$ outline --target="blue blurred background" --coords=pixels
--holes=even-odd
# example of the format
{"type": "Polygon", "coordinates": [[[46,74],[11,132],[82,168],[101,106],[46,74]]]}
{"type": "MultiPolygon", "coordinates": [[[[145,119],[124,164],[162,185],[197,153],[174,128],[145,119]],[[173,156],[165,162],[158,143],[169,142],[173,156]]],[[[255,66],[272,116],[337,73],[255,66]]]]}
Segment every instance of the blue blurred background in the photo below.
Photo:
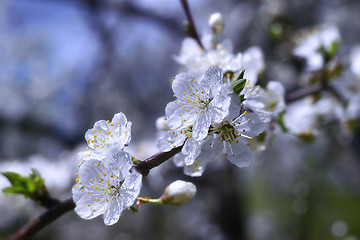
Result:
{"type": "MultiPolygon", "coordinates": [[[[172,98],[170,81],[181,68],[172,58],[178,53],[185,35],[182,26],[185,16],[179,1],[123,0],[0,0],[0,137],[0,171],[10,170],[26,172],[32,166],[39,168],[42,175],[49,176],[51,194],[60,198],[70,197],[74,176],[75,154],[84,146],[84,132],[100,119],[111,119],[116,112],[124,112],[133,125],[132,141],[139,144],[132,151],[144,158],[156,152],[154,141],[156,135],[155,120],[164,113],[164,107],[172,98]]],[[[145,181],[141,196],[158,197],[171,181],[179,178],[194,181],[198,187],[198,197],[185,206],[143,206],[138,214],[124,213],[119,223],[111,227],[105,227],[101,218],[91,221],[82,220],[70,212],[39,234],[33,239],[209,239],[213,240],[228,239],[327,239],[360,240],[360,183],[359,134],[345,140],[339,136],[338,126],[326,125],[325,133],[313,144],[306,144],[291,136],[282,136],[275,140],[267,151],[259,154],[251,167],[237,170],[227,162],[215,164],[200,178],[192,179],[187,177],[169,161],[153,171],[145,181]]],[[[338,58],[345,61],[352,45],[360,44],[360,2],[356,0],[225,0],[188,1],[200,35],[210,31],[207,25],[208,17],[215,12],[223,13],[226,28],[219,40],[232,39],[235,53],[251,46],[260,46],[264,53],[266,67],[261,81],[280,80],[288,90],[297,86],[302,67],[291,58],[291,39],[276,39],[271,31],[273,24],[289,34],[324,23],[330,23],[338,26],[343,37],[338,58]]],[[[0,238],[5,237],[42,212],[41,208],[19,196],[1,195],[0,238]]]]}

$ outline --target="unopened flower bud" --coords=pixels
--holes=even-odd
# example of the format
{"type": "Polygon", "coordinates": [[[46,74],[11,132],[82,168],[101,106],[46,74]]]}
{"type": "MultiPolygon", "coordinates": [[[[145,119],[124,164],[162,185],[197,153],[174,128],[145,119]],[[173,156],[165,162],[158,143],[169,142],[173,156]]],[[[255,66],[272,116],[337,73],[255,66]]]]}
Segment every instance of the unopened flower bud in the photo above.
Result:
{"type": "Polygon", "coordinates": [[[167,186],[164,193],[161,198],[163,202],[164,203],[178,205],[184,204],[188,202],[195,196],[196,192],[196,187],[193,183],[180,180],[178,180],[174,182],[167,186]]]}
{"type": "Polygon", "coordinates": [[[224,29],[224,24],[222,15],[218,12],[217,13],[213,13],[210,17],[208,23],[212,30],[213,30],[214,34],[220,34],[224,29]]]}

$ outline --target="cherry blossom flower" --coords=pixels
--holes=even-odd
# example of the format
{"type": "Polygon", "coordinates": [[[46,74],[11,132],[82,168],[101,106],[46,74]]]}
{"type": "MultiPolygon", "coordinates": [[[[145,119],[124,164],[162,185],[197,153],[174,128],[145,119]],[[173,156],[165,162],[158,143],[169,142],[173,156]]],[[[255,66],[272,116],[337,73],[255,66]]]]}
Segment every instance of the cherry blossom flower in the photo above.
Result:
{"type": "Polygon", "coordinates": [[[128,121],[125,115],[121,112],[116,114],[115,114],[111,122],[109,121],[102,120],[95,122],[93,128],[87,130],[85,134],[85,138],[88,146],[84,152],[80,152],[79,154],[80,162],[91,158],[95,155],[105,155],[108,148],[115,146],[122,150],[131,140],[131,128],[132,122],[128,121]]]}
{"type": "Polygon", "coordinates": [[[76,203],[75,211],[81,218],[88,219],[92,219],[104,213],[104,223],[111,226],[117,222],[123,210],[130,207],[136,199],[140,191],[141,185],[142,175],[132,168],[133,163],[129,154],[116,147],[114,147],[108,150],[104,159],[90,159],[80,166],[78,176],[77,182],[72,190],[74,202],[76,203]]]}
{"type": "Polygon", "coordinates": [[[174,92],[177,99],[167,105],[166,110],[167,121],[170,129],[177,129],[186,128],[192,126],[191,131],[192,131],[191,135],[197,142],[203,139],[207,136],[209,127],[213,123],[220,123],[228,114],[230,102],[230,97],[224,94],[221,83],[222,79],[221,69],[217,67],[210,67],[201,80],[194,79],[190,75],[182,73],[177,75],[172,86],[174,92]]]}
{"type": "Polygon", "coordinates": [[[254,138],[265,130],[267,123],[263,120],[255,113],[249,113],[245,112],[237,117],[232,119],[228,118],[219,124],[213,126],[210,131],[214,136],[209,144],[215,152],[223,152],[224,156],[231,162],[237,166],[240,167],[248,166],[252,159],[253,151],[251,147],[254,138]]]}
{"type": "Polygon", "coordinates": [[[298,41],[297,42],[297,46],[293,50],[293,54],[298,57],[305,58],[307,65],[307,71],[313,71],[320,70],[324,64],[324,58],[323,54],[333,55],[336,52],[338,43],[340,42],[340,35],[339,31],[337,27],[332,25],[326,25],[319,27],[303,33],[299,36],[297,36],[298,41]]]}

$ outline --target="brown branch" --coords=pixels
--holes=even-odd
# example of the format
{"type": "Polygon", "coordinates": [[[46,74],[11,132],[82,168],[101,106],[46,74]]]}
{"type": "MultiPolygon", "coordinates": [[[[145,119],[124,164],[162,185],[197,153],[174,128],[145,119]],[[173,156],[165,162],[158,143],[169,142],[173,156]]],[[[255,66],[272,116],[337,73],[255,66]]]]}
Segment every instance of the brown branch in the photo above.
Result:
{"type": "Polygon", "coordinates": [[[305,97],[308,96],[321,92],[325,87],[322,85],[311,85],[311,86],[304,88],[299,89],[295,91],[287,93],[285,99],[286,103],[290,103],[305,97]]]}
{"type": "Polygon", "coordinates": [[[157,166],[158,166],[181,151],[182,147],[182,146],[175,148],[168,152],[160,152],[156,154],[137,164],[135,167],[143,176],[147,176],[150,170],[151,169],[157,166]]]}
{"type": "Polygon", "coordinates": [[[62,215],[75,207],[75,205],[72,199],[73,198],[70,198],[63,201],[61,201],[56,205],[47,211],[42,214],[32,221],[23,227],[17,232],[10,237],[9,240],[17,240],[28,239],[32,236],[37,232],[46,226],[54,221],[62,215]]]}
{"type": "Polygon", "coordinates": [[[196,30],[195,24],[194,24],[193,20],[188,4],[187,0],[181,0],[181,3],[184,10],[190,27],[187,32],[191,38],[192,37],[195,40],[202,49],[204,49],[203,45],[202,44],[198,34],[196,30]]]}

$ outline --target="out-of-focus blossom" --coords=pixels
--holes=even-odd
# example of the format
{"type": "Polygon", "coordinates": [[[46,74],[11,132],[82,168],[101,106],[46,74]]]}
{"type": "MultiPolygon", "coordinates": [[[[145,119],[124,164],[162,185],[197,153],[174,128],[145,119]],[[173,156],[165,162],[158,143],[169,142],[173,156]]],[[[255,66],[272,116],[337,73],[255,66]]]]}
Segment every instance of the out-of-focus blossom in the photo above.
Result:
{"type": "Polygon", "coordinates": [[[224,29],[224,25],[223,18],[221,14],[222,13],[217,12],[212,14],[209,19],[208,24],[212,30],[214,34],[220,34],[224,29]]]}
{"type": "Polygon", "coordinates": [[[337,47],[341,39],[339,31],[337,27],[332,25],[325,25],[302,33],[296,37],[296,41],[297,45],[293,50],[293,55],[306,59],[307,71],[314,71],[319,70],[323,67],[324,63],[324,55],[332,55],[336,53],[337,47]]]}

